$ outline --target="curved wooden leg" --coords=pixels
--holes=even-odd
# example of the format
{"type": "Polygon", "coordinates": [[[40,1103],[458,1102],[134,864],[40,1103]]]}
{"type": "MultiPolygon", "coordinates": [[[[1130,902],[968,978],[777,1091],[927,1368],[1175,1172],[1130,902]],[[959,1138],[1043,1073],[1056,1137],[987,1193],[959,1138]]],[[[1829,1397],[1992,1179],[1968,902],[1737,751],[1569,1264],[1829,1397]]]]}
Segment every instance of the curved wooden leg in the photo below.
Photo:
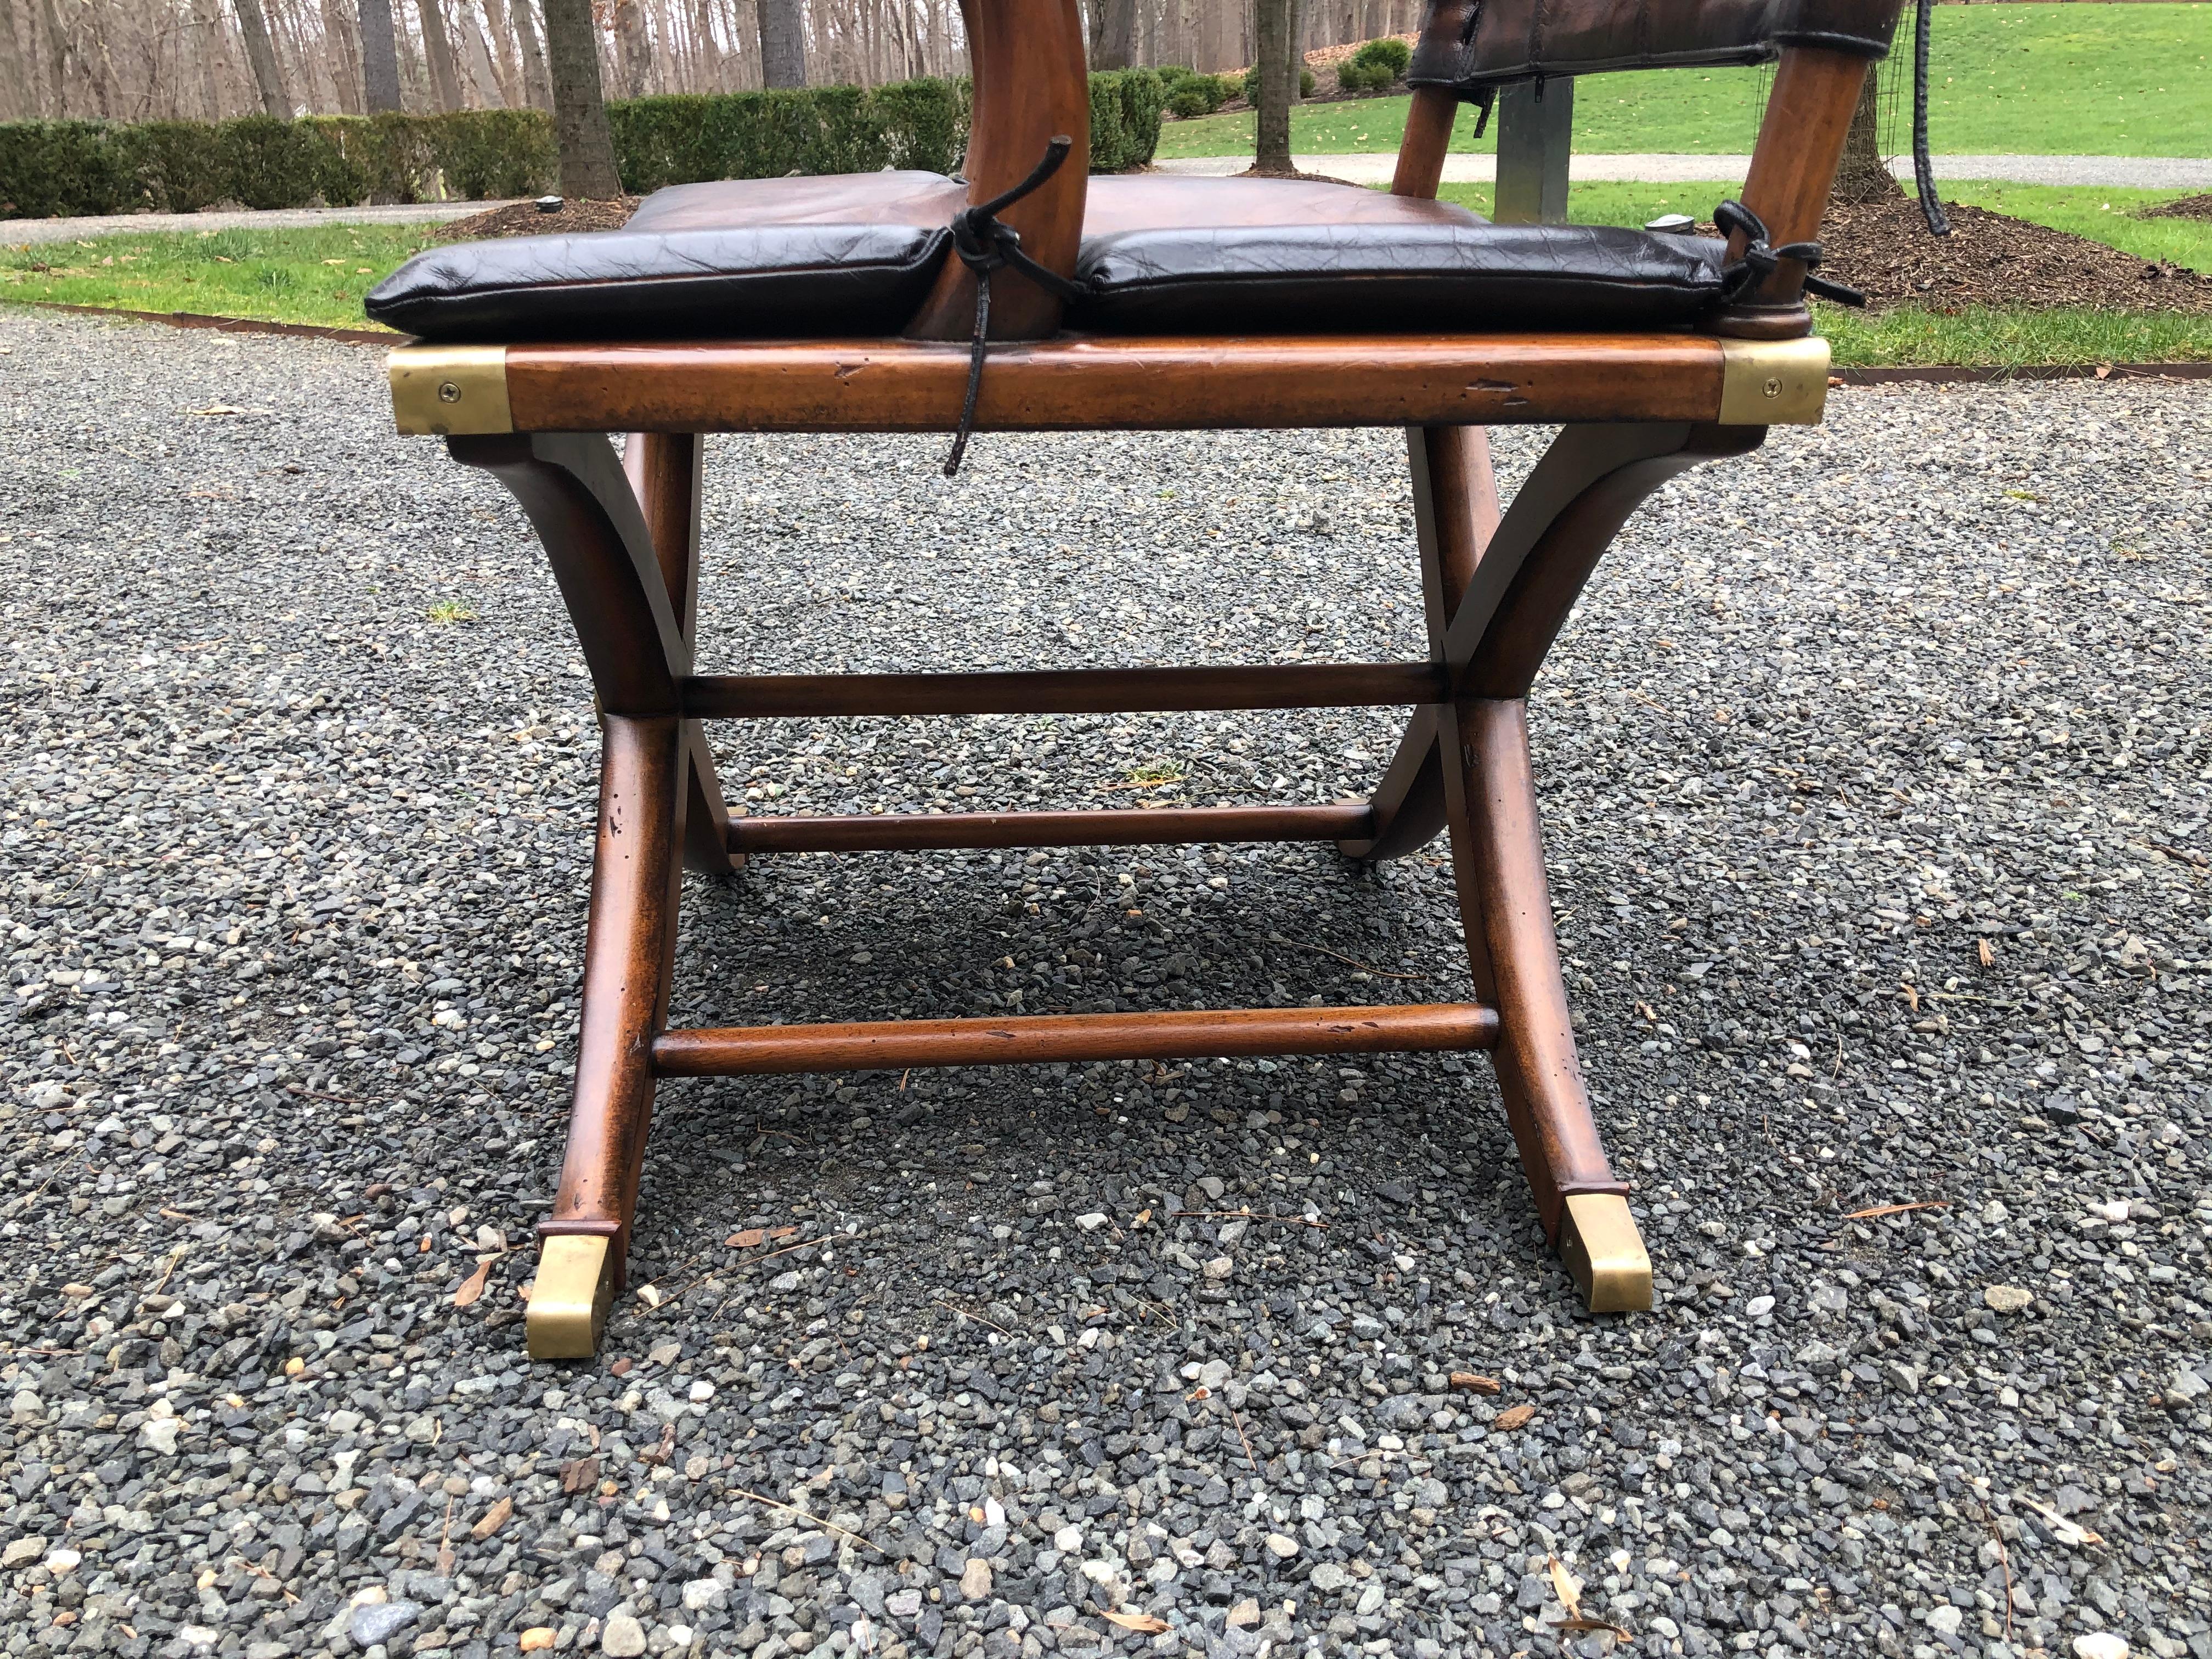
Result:
{"type": "Polygon", "coordinates": [[[594,1352],[612,1292],[621,1285],[654,1090],[652,1044],[665,1024],[676,933],[686,774],[682,723],[672,717],[642,720],[609,715],[605,722],[600,809],[583,979],[580,1043],[568,1145],[553,1217],[541,1225],[541,1268],[527,1314],[528,1351],[536,1358],[582,1358],[594,1352]]]}
{"type": "Polygon", "coordinates": [[[1433,709],[1459,903],[1477,994],[1500,1012],[1500,1041],[1492,1054],[1508,1116],[1542,1222],[1594,1311],[1634,1311],[1651,1305],[1652,1267],[1626,1203],[1627,1185],[1613,1178],[1596,1131],[1577,1058],[1552,919],[1527,730],[1527,692],[1595,563],[1637,507],[1663,483],[1702,460],[1754,447],[1763,431],[1681,426],[1570,427],[1543,458],[1487,543],[1442,632],[1437,654],[1452,672],[1458,700],[1433,709]]]}
{"type": "Polygon", "coordinates": [[[1492,1055],[1506,1112],[1544,1227],[1566,1259],[1592,1311],[1631,1311],[1650,1306],[1652,1270],[1626,1205],[1626,1185],[1613,1177],[1597,1133],[1578,1061],[1552,918],[1522,700],[1463,702],[1445,713],[1443,724],[1456,762],[1445,775],[1455,881],[1478,996],[1500,1011],[1500,1040],[1492,1055]]]}
{"type": "MultiPolygon", "coordinates": [[[[1477,427],[1409,427],[1407,435],[1431,660],[1443,660],[1446,629],[1472,580],[1474,571],[1500,520],[1486,432],[1477,427]]],[[[1417,708],[1372,799],[1376,830],[1368,838],[1337,843],[1340,853],[1354,859],[1380,860],[1406,856],[1428,843],[1446,825],[1443,776],[1433,709],[1417,708]]]]}

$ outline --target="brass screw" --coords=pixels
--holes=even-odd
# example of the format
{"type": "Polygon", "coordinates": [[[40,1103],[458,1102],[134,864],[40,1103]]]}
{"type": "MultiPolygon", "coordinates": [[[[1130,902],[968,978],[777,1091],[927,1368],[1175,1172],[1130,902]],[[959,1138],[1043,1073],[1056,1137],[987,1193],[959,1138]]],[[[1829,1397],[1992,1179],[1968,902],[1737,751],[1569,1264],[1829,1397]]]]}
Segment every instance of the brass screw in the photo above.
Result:
{"type": "MultiPolygon", "coordinates": [[[[437,392],[441,401],[449,404],[457,403],[462,395],[460,387],[453,381],[448,380],[441,383],[437,392]]],[[[1778,382],[1770,382],[1770,395],[1774,395],[1773,388],[1778,388],[1778,382]]]]}
{"type": "Polygon", "coordinates": [[[1782,390],[1782,381],[1779,376],[1767,378],[1764,384],[1763,390],[1764,396],[1768,398],[1778,398],[1782,390]]]}

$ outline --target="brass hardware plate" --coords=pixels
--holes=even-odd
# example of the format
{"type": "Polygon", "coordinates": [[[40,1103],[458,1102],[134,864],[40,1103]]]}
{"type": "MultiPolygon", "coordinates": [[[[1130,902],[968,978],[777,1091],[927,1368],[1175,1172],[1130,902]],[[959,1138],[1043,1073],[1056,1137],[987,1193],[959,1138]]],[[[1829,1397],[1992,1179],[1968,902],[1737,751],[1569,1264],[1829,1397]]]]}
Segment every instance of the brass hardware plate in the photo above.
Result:
{"type": "Polygon", "coordinates": [[[526,1322],[527,1351],[532,1358],[588,1358],[594,1353],[610,1309],[613,1293],[611,1240],[605,1235],[558,1235],[542,1240],[538,1271],[527,1308],[526,1322]]]}
{"type": "Polygon", "coordinates": [[[389,354],[387,368],[398,431],[406,435],[507,434],[514,430],[506,375],[506,346],[424,345],[398,348],[389,354]]]}
{"type": "Polygon", "coordinates": [[[1625,1196],[1604,1194],[1578,1194],[1567,1196],[1559,1242],[1559,1251],[1592,1313],[1647,1311],[1653,1306],[1652,1270],[1649,1258],[1625,1196]]]}
{"type": "Polygon", "coordinates": [[[1739,426],[1818,424],[1823,416],[1832,352],[1826,340],[1810,336],[1795,339],[1771,341],[1723,339],[1719,342],[1724,357],[1719,424],[1739,426]]]}

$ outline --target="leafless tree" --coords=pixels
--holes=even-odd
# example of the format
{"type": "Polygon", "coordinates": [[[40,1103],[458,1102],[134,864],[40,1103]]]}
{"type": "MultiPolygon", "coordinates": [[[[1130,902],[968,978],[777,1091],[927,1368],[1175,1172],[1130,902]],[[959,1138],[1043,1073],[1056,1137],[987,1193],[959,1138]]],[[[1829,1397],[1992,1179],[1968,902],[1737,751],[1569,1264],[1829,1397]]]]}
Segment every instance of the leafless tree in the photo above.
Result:
{"type": "Polygon", "coordinates": [[[578,199],[610,200],[620,195],[611,133],[605,108],[599,46],[591,0],[544,0],[547,50],[559,153],[562,193],[578,199]]]}
{"type": "Polygon", "coordinates": [[[357,17],[362,53],[366,109],[368,112],[397,112],[402,108],[398,56],[392,0],[357,0],[357,17]]]}
{"type": "Polygon", "coordinates": [[[807,82],[807,58],[803,0],[754,0],[763,85],[769,88],[805,86],[807,82]]]}
{"type": "Polygon", "coordinates": [[[1290,109],[1298,100],[1303,55],[1297,48],[1297,0],[1255,0],[1255,56],[1259,72],[1255,173],[1285,175],[1294,171],[1290,139],[1290,109]]]}
{"type": "Polygon", "coordinates": [[[283,82],[260,0],[234,0],[245,42],[247,58],[264,112],[273,116],[288,117],[293,112],[285,95],[283,82]]]}
{"type": "MultiPolygon", "coordinates": [[[[250,112],[434,111],[480,105],[559,110],[564,74],[573,105],[588,65],[599,95],[723,91],[839,82],[872,85],[919,75],[961,76],[968,70],[957,0],[0,0],[0,118],[222,118],[250,112]],[[559,67],[555,13],[568,18],[574,52],[567,71],[559,67]]],[[[1286,116],[1299,52],[1410,27],[1411,0],[1082,0],[1097,66],[1176,63],[1217,72],[1273,60],[1291,92],[1267,116],[1271,163],[1288,166],[1286,116]]],[[[563,177],[571,194],[611,191],[611,166],[585,186],[563,177]]]]}

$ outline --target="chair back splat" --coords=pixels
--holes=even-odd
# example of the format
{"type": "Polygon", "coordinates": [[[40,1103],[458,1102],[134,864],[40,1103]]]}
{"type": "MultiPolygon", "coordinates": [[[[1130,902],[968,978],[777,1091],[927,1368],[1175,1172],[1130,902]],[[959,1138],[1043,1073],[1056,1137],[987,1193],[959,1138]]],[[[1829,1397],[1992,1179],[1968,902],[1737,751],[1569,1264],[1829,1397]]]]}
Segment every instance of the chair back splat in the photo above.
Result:
{"type": "MultiPolygon", "coordinates": [[[[1082,235],[1088,179],[1090,118],[1085,40],[1077,0],[961,0],[973,71],[973,102],[965,171],[970,206],[984,203],[1024,181],[1057,137],[1067,137],[1074,144],[1066,161],[1046,183],[998,216],[1018,233],[1029,256],[1060,276],[1073,274],[1082,235]]],[[[1014,270],[994,276],[989,338],[1026,341],[1047,337],[1060,326],[1063,301],[1014,270]]],[[[907,331],[918,339],[965,339],[974,322],[975,276],[957,260],[947,260],[935,288],[907,331]]]]}
{"type": "Polygon", "coordinates": [[[1412,66],[1414,97],[1390,195],[1304,180],[1087,178],[1088,94],[1076,0],[963,0],[976,84],[965,179],[915,172],[693,184],[656,193],[620,232],[445,247],[418,257],[371,295],[370,314],[422,337],[392,354],[391,384],[401,431],[444,434],[454,459],[488,471],[520,500],[544,546],[591,675],[605,738],[569,1139],[526,1321],[533,1355],[591,1354],[625,1269],[655,1091],[665,1079],[861,1068],[1440,1050],[1487,1053],[1538,1218],[1591,1310],[1649,1307],[1652,1268],[1583,1084],[1547,884],[1527,705],[1548,650],[1619,530],[1669,477],[1755,449],[1771,426],[1820,421],[1829,359],[1804,301],[1820,217],[1864,74],[1895,27],[1893,0],[1432,0],[1412,66]],[[1406,428],[1426,622],[1425,652],[1407,661],[862,674],[715,675],[696,666],[704,432],[944,432],[1392,426],[1406,428]],[[668,1029],[683,872],[724,874],[784,854],[1232,841],[1331,844],[1351,859],[1401,857],[1446,835],[1473,996],[1466,1002],[668,1029]],[[1407,708],[1401,743],[1367,799],[1323,804],[1198,804],[1166,810],[732,817],[720,795],[707,722],[1017,713],[1360,707],[1407,708]],[[1719,210],[1725,240],[1601,227],[1493,225],[1435,196],[1459,108],[1508,82],[1660,65],[1780,59],[1742,201],[1719,210]],[[1540,422],[1564,428],[1501,512],[1483,428],[1540,422]],[[979,266],[991,274],[988,357],[975,338],[979,266]]]}

